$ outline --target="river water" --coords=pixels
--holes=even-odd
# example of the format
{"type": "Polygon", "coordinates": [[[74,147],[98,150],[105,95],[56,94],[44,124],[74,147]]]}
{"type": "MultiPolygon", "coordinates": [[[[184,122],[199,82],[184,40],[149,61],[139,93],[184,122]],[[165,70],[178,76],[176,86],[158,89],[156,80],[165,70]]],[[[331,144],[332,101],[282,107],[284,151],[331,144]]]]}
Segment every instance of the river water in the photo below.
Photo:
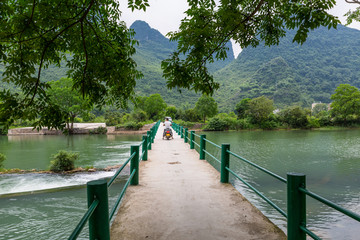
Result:
{"type": "MultiPolygon", "coordinates": [[[[86,183],[92,180],[111,177],[115,171],[106,172],[102,171],[93,173],[83,173],[63,175],[59,174],[8,174],[0,175],[0,239],[36,239],[41,240],[56,239],[67,239],[87,209],[86,188],[86,183]]],[[[89,135],[67,136],[37,136],[0,136],[0,152],[6,155],[8,159],[4,162],[5,168],[36,169],[41,170],[48,169],[51,161],[51,156],[59,150],[78,152],[80,156],[75,165],[81,167],[93,166],[99,168],[122,164],[127,160],[130,154],[130,146],[139,144],[141,139],[140,135],[121,136],[117,135],[89,135]]],[[[127,176],[120,176],[116,183],[112,185],[109,191],[109,208],[113,206],[126,180],[127,176]]],[[[88,239],[88,230],[84,229],[78,239],[88,239]]]]}
{"type": "MultiPolygon", "coordinates": [[[[217,144],[230,143],[231,151],[285,178],[288,172],[305,173],[307,188],[316,193],[348,209],[360,214],[360,130],[341,130],[329,131],[255,131],[233,132],[205,132],[207,138],[217,144]]],[[[360,233],[360,223],[331,209],[307,196],[307,227],[324,239],[359,239],[360,233]]],[[[229,167],[237,173],[272,200],[286,212],[286,185],[281,182],[232,156],[229,167]]],[[[232,178],[232,182],[239,191],[276,224],[286,232],[286,219],[259,197],[250,190],[237,179],[232,178]]],[[[207,143],[207,148],[210,152],[214,152],[216,157],[220,157],[220,151],[207,143]]],[[[215,168],[219,169],[219,164],[209,157],[205,157],[215,168]]]]}
{"type": "MultiPolygon", "coordinates": [[[[360,213],[360,130],[339,130],[337,131],[255,131],[233,132],[206,132],[207,138],[217,144],[230,143],[232,151],[256,163],[285,178],[287,172],[300,172],[307,175],[307,188],[352,211],[360,213]]],[[[89,173],[66,175],[30,174],[0,175],[0,239],[66,239],[70,234],[86,210],[86,194],[85,183],[90,180],[110,177],[114,172],[89,173]]],[[[80,152],[80,158],[76,165],[81,167],[92,166],[100,168],[120,164],[128,158],[130,146],[140,143],[141,136],[121,136],[84,135],[80,136],[20,136],[12,137],[0,136],[0,152],[5,154],[8,158],[5,163],[5,168],[38,169],[45,169],[49,167],[51,155],[62,149],[80,152]]],[[[325,239],[357,239],[360,234],[360,224],[311,199],[307,198],[308,227],[325,239]]],[[[232,157],[230,167],[276,203],[286,212],[286,185],[270,177],[232,157]]],[[[286,223],[283,217],[236,179],[230,179],[237,189],[277,225],[286,232],[286,223]]],[[[122,176],[110,192],[110,201],[113,202],[125,181],[126,176],[122,176]]],[[[221,152],[207,144],[207,149],[219,157],[221,152]]],[[[88,231],[85,229],[79,239],[86,239],[88,231]]],[[[219,168],[218,163],[207,157],[215,168],[219,168]]]]}

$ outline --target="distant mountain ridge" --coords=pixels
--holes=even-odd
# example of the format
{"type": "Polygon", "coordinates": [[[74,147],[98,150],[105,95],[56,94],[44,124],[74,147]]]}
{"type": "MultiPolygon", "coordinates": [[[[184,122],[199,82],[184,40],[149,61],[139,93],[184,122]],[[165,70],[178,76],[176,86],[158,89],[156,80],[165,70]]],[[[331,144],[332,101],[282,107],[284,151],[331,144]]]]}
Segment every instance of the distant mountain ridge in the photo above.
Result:
{"type": "MultiPolygon", "coordinates": [[[[324,28],[320,28],[310,32],[307,40],[302,46],[291,42],[296,31],[288,31],[287,36],[281,39],[279,45],[268,47],[261,45],[255,48],[250,47],[243,50],[235,60],[232,47],[228,42],[228,58],[224,61],[216,61],[208,67],[214,75],[215,81],[219,82],[221,88],[213,95],[222,111],[233,111],[236,104],[243,98],[254,98],[264,95],[274,100],[276,107],[283,107],[295,104],[310,107],[312,102],[330,102],[330,97],[339,84],[346,83],[360,88],[360,31],[339,25],[337,30],[324,28]]],[[[166,86],[166,81],[162,76],[161,61],[169,57],[172,52],[176,50],[177,42],[171,42],[157,30],[152,28],[145,21],[135,21],[130,27],[136,31],[135,37],[140,43],[136,46],[137,52],[134,57],[139,69],[144,74],[144,78],[137,81],[135,92],[141,96],[147,96],[156,93],[160,93],[166,102],[177,107],[194,107],[195,103],[202,94],[182,89],[181,94],[177,89],[169,90],[166,86]]],[[[50,67],[42,72],[43,79],[47,81],[56,80],[66,75],[67,68],[50,67]]],[[[0,75],[4,69],[0,65],[0,75]]]]}
{"type": "Polygon", "coordinates": [[[288,31],[287,36],[281,39],[279,45],[269,47],[265,46],[252,47],[244,49],[233,62],[215,73],[215,79],[219,81],[223,87],[216,93],[216,97],[223,108],[232,109],[225,106],[235,104],[245,97],[253,98],[264,95],[274,99],[276,105],[282,107],[288,105],[298,104],[309,107],[312,102],[330,102],[330,97],[338,85],[343,83],[347,83],[360,88],[360,31],[339,25],[337,30],[334,29],[320,28],[310,32],[307,40],[302,46],[291,42],[296,31],[288,31]],[[232,92],[231,97],[227,96],[232,92]]]}

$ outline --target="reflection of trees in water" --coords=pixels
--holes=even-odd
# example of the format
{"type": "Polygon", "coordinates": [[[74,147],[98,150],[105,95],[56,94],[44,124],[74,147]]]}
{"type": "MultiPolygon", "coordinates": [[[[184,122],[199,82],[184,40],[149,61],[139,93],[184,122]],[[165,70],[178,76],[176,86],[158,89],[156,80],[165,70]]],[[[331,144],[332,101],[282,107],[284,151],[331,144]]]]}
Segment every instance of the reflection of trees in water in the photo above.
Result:
{"type": "Polygon", "coordinates": [[[67,136],[67,147],[69,148],[73,148],[74,146],[74,138],[71,136],[67,136]]]}

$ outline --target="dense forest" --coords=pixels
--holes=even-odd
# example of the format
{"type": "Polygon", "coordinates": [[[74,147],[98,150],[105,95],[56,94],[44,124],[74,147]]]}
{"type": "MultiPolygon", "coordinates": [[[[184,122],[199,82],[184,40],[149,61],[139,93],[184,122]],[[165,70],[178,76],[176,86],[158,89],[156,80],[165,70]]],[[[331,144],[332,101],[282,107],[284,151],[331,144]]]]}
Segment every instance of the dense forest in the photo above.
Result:
{"type": "Polygon", "coordinates": [[[294,31],[289,31],[286,37],[283,38],[277,46],[266,47],[262,46],[244,49],[234,61],[223,69],[215,73],[216,79],[222,83],[222,87],[216,95],[216,99],[220,102],[221,107],[225,107],[230,109],[223,104],[235,104],[244,97],[257,97],[264,95],[269,97],[274,100],[276,106],[281,107],[288,105],[298,104],[309,107],[312,102],[322,102],[329,103],[331,95],[339,84],[345,83],[358,87],[360,86],[360,71],[359,67],[360,59],[360,31],[339,25],[337,30],[332,29],[320,28],[310,32],[307,40],[302,46],[292,42],[292,38],[295,33],[294,31]],[[231,97],[227,98],[230,92],[231,97]]]}

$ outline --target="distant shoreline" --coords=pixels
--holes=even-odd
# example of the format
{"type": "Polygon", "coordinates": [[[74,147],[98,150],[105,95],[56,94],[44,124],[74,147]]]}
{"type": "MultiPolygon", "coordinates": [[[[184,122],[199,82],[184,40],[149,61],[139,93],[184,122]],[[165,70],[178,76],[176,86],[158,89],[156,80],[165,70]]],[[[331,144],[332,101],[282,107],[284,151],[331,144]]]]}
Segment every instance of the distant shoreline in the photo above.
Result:
{"type": "MultiPolygon", "coordinates": [[[[137,130],[130,130],[122,129],[118,130],[115,126],[108,126],[104,123],[74,123],[74,126],[72,135],[87,134],[101,134],[95,131],[99,128],[106,128],[107,132],[103,134],[112,135],[119,135],[146,134],[154,124],[154,123],[144,125],[141,129],[137,130]]],[[[7,136],[31,135],[64,135],[62,130],[57,130],[45,128],[38,130],[31,127],[24,127],[22,128],[17,128],[9,129],[7,136]]]]}

